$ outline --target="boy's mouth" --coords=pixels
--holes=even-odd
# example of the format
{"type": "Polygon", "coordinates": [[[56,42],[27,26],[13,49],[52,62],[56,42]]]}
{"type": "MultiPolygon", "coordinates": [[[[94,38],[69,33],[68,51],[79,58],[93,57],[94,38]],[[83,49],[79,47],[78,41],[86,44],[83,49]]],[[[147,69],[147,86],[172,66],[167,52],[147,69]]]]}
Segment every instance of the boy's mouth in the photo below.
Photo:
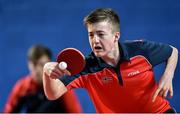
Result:
{"type": "Polygon", "coordinates": [[[101,50],[103,48],[100,46],[95,46],[94,49],[97,50],[101,50]]]}

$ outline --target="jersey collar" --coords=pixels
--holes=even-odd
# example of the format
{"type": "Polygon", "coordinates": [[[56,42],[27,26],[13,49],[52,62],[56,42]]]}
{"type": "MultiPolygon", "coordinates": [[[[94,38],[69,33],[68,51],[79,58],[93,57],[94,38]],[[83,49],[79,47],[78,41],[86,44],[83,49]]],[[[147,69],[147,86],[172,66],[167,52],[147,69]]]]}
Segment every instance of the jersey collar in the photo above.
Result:
{"type": "MultiPolygon", "coordinates": [[[[119,61],[118,64],[119,64],[125,61],[130,61],[130,59],[128,53],[127,47],[122,43],[118,42],[120,52],[120,56],[121,56],[119,61]]],[[[112,66],[107,64],[102,58],[98,57],[97,58],[93,52],[91,52],[91,56],[92,55],[94,59],[95,57],[97,61],[99,66],[102,67],[112,67],[112,66]]]]}

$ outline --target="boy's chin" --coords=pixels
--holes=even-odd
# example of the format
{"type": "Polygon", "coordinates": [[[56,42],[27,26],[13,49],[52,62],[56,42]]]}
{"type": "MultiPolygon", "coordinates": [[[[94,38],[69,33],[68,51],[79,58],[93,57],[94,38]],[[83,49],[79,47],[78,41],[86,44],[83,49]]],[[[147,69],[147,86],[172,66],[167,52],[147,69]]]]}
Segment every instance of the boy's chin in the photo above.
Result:
{"type": "Polygon", "coordinates": [[[94,52],[95,56],[98,57],[103,57],[105,55],[101,52],[94,52]]]}

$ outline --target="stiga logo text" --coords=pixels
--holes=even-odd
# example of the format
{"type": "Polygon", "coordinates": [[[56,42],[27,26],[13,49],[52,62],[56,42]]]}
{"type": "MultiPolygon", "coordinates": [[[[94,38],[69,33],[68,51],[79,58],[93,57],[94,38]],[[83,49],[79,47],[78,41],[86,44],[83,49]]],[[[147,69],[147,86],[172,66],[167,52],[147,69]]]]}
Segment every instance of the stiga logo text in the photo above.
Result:
{"type": "Polygon", "coordinates": [[[140,73],[138,70],[133,72],[128,73],[128,76],[133,76],[140,73]]]}

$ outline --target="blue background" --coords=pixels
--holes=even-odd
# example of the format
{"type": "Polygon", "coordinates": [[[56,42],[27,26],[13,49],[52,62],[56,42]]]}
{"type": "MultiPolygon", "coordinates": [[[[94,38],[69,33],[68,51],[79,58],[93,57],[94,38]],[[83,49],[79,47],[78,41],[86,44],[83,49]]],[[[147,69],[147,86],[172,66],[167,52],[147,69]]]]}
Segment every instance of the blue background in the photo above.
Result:
{"type": "MultiPolygon", "coordinates": [[[[28,73],[27,64],[27,55],[26,57],[27,50],[31,45],[39,43],[43,44],[51,48],[53,52],[54,56],[53,60],[55,60],[56,54],[62,49],[68,47],[74,47],[79,49],[86,55],[91,51],[88,40],[87,33],[82,21],[84,17],[92,10],[96,8],[104,7],[108,7],[112,8],[120,15],[121,25],[121,41],[127,40],[140,39],[146,39],[155,41],[160,42],[168,43],[180,49],[179,35],[180,31],[180,0],[0,0],[0,112],[2,112],[5,103],[8,95],[11,89],[17,80],[22,77],[28,73]]],[[[180,71],[179,63],[175,72],[174,83],[174,97],[170,100],[171,104],[175,107],[178,112],[180,112],[180,96],[179,85],[180,78],[178,75],[180,71]]],[[[95,112],[94,108],[85,90],[81,89],[77,89],[76,91],[83,107],[84,112],[95,112]]],[[[161,65],[155,68],[156,76],[157,81],[162,74],[165,65],[161,65]]]]}

